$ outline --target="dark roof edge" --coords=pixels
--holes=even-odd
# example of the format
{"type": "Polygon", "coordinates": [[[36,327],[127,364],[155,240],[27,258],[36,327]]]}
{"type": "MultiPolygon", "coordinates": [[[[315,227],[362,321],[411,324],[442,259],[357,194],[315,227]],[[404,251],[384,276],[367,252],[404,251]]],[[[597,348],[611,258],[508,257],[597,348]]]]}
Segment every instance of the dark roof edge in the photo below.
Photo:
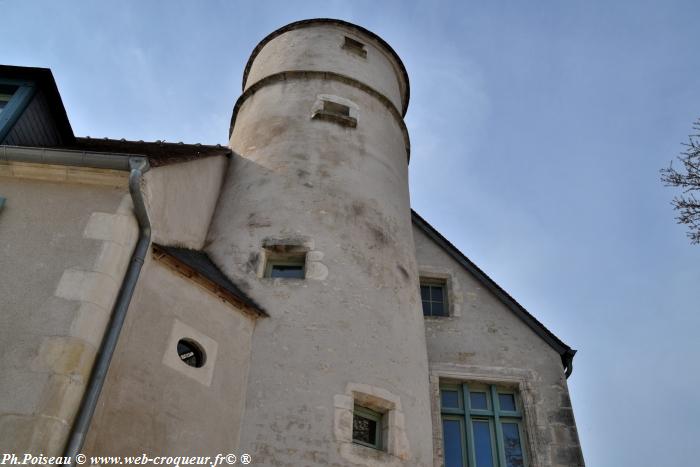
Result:
{"type": "Polygon", "coordinates": [[[244,71],[242,85],[242,90],[245,90],[249,72],[255,59],[264,46],[274,38],[286,32],[315,24],[334,24],[354,29],[368,36],[377,42],[389,52],[396,62],[405,84],[401,114],[404,118],[408,108],[410,97],[410,85],[407,71],[401,59],[394,49],[383,39],[375,33],[358,25],[342,20],[330,18],[314,18],[304,20],[296,21],[281,27],[267,35],[256,45],[247,62],[244,71]]]}
{"type": "Polygon", "coordinates": [[[573,369],[573,360],[576,350],[572,349],[549,330],[492,279],[469,259],[456,247],[416,212],[412,209],[412,222],[448,253],[454,259],[475,277],[505,305],[519,317],[523,322],[556,351],[560,355],[568,377],[573,369]]]}
{"type": "Polygon", "coordinates": [[[69,144],[73,143],[75,137],[53,74],[50,68],[17,66],[11,65],[0,65],[0,75],[5,77],[22,79],[35,80],[41,89],[45,92],[45,96],[48,102],[49,110],[53,117],[54,121],[58,128],[61,137],[65,139],[64,143],[69,144]]]}
{"type": "Polygon", "coordinates": [[[228,278],[213,262],[205,252],[191,249],[161,245],[153,243],[153,249],[154,255],[160,254],[164,254],[194,271],[211,283],[217,286],[234,299],[242,307],[254,312],[258,316],[265,317],[269,316],[267,312],[228,278]]]}
{"type": "Polygon", "coordinates": [[[96,153],[105,152],[113,152],[127,155],[132,154],[137,154],[148,158],[152,167],[156,167],[202,159],[207,157],[218,156],[230,157],[232,153],[231,149],[223,145],[188,144],[180,142],[171,142],[158,140],[154,141],[136,141],[123,139],[101,138],[75,137],[74,143],[66,148],[81,151],[89,150],[96,153]]]}

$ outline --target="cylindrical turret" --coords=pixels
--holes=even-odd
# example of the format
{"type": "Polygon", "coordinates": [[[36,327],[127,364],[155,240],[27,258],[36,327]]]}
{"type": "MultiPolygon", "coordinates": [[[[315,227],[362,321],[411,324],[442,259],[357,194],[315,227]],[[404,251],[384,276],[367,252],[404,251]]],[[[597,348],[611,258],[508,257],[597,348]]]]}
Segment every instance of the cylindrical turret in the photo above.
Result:
{"type": "Polygon", "coordinates": [[[425,338],[412,233],[408,186],[408,135],[402,118],[408,104],[409,86],[404,66],[394,51],[375,34],[344,21],[319,19],[293,23],[270,34],[255,49],[246,67],[243,94],[235,105],[229,143],[234,153],[209,233],[207,252],[221,268],[271,314],[256,324],[240,450],[250,452],[256,465],[389,465],[432,466],[432,431],[425,338]],[[353,409],[368,409],[357,420],[354,436],[364,443],[353,442],[353,409]],[[376,418],[376,437],[372,432],[372,417],[376,418]]]}

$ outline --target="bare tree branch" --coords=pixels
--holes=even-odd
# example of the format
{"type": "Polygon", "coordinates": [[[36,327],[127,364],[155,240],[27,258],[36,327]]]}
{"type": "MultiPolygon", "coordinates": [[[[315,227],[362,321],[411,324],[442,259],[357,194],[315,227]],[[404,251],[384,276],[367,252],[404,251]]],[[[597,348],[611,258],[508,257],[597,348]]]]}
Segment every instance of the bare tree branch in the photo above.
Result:
{"type": "Polygon", "coordinates": [[[700,244],[700,201],[695,196],[695,192],[700,192],[700,118],[693,125],[693,130],[697,132],[689,136],[689,141],[684,143],[685,149],[677,159],[684,166],[680,171],[675,169],[672,160],[668,168],[661,170],[661,180],[666,186],[682,188],[683,195],[674,197],[671,203],[677,213],[676,219],[678,223],[687,225],[690,230],[686,233],[692,244],[700,244]]]}

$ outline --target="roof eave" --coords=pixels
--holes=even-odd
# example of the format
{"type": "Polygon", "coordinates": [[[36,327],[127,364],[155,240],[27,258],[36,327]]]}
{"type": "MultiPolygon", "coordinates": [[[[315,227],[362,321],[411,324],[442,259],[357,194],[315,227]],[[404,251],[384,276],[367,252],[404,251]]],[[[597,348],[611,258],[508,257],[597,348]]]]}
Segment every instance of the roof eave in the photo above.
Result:
{"type": "Polygon", "coordinates": [[[266,317],[270,315],[263,308],[228,279],[223,273],[211,260],[205,252],[161,245],[152,243],[154,257],[187,278],[195,281],[221,298],[239,308],[244,312],[255,317],[266,317]],[[201,258],[199,262],[193,261],[189,258],[193,253],[201,258]],[[207,263],[205,268],[200,264],[202,259],[207,263]]]}

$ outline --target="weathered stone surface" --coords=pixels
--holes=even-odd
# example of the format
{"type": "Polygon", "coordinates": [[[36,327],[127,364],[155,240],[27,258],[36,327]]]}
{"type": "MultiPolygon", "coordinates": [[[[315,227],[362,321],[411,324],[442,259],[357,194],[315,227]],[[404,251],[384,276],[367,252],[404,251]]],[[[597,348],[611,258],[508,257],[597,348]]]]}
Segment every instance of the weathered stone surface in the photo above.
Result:
{"type": "MultiPolygon", "coordinates": [[[[524,406],[524,426],[527,433],[527,442],[531,465],[536,466],[562,465],[584,465],[564,373],[559,354],[529,328],[510,310],[418,228],[413,228],[417,260],[421,271],[428,277],[435,277],[436,271],[455,290],[466,292],[460,298],[451,292],[448,297],[451,317],[426,318],[426,329],[428,352],[432,372],[433,396],[433,424],[436,432],[441,433],[439,421],[439,380],[448,377],[453,381],[484,382],[517,387],[524,406]],[[455,316],[454,311],[458,306],[462,314],[455,316]],[[571,464],[560,461],[565,458],[571,460],[571,464]]],[[[442,459],[442,450],[438,448],[435,452],[436,464],[442,459]]],[[[442,444],[442,438],[438,435],[436,445],[442,444]]]]}
{"type": "Polygon", "coordinates": [[[240,105],[229,143],[234,152],[211,225],[206,250],[227,275],[243,285],[272,315],[256,326],[241,443],[263,465],[308,465],[307,454],[320,448],[327,454],[328,464],[432,466],[432,432],[428,391],[428,367],[410,220],[406,142],[401,117],[403,76],[390,52],[371,36],[349,26],[314,24],[281,34],[267,43],[254,60],[246,87],[278,72],[293,70],[326,71],[330,74],[306,73],[265,84],[240,105]],[[346,443],[339,445],[330,428],[342,422],[335,420],[334,396],[343,392],[350,381],[397,396],[406,428],[390,430],[393,454],[346,443]],[[307,277],[305,281],[261,280],[248,264],[251,258],[264,258],[264,249],[295,242],[299,248],[307,248],[307,277]],[[345,106],[357,124],[355,128],[330,120],[312,118],[324,106],[323,99],[345,106]],[[359,59],[342,48],[346,34],[367,45],[367,59],[359,59]],[[280,426],[292,425],[299,417],[314,420],[303,430],[285,429],[279,441],[273,435],[280,426]],[[333,73],[348,76],[351,80],[335,80],[333,73]]]}
{"type": "MultiPolygon", "coordinates": [[[[2,265],[0,275],[0,367],[3,400],[0,406],[0,451],[55,455],[60,454],[91,368],[103,328],[103,318],[91,324],[77,324],[88,310],[107,313],[113,302],[121,279],[117,272],[125,262],[121,255],[129,256],[128,229],[117,229],[112,221],[127,192],[123,183],[114,184],[114,172],[104,173],[102,179],[99,171],[69,171],[35,164],[1,177],[2,195],[8,200],[0,215],[0,254],[2,265]],[[124,231],[118,250],[104,249],[105,238],[124,231]],[[72,183],[63,176],[69,172],[74,178],[83,173],[91,177],[85,184],[72,183]],[[93,238],[84,235],[86,229],[100,234],[93,238]],[[109,273],[100,270],[101,264],[109,273]]],[[[130,224],[127,215],[118,215],[119,219],[127,218],[124,225],[130,224]]],[[[116,178],[123,181],[123,173],[116,178]]]]}
{"type": "MultiPolygon", "coordinates": [[[[92,424],[84,453],[99,455],[207,455],[248,452],[259,466],[307,466],[438,467],[444,459],[439,389],[442,381],[495,384],[517,390],[522,406],[529,467],[584,465],[560,356],[426,235],[412,226],[408,188],[408,136],[400,113],[407,106],[408,84],[397,56],[372,34],[350,25],[324,21],[287,29],[264,44],[251,64],[230,138],[233,157],[216,156],[151,169],[142,184],[156,243],[205,250],[225,275],[264,307],[271,317],[255,320],[192,280],[192,272],[178,273],[147,256],[92,424]],[[359,406],[381,413],[382,449],[353,444],[353,411],[359,406]],[[419,276],[445,281],[450,317],[423,318],[419,291],[419,276]],[[267,260],[284,257],[305,260],[304,280],[265,277],[267,260]],[[179,339],[195,341],[205,357],[202,368],[187,366],[176,351],[179,339]],[[346,37],[364,43],[363,53],[354,53],[344,46],[346,37]]],[[[48,165],[0,162],[1,194],[10,200],[0,215],[0,253],[5,267],[0,268],[0,394],[0,452],[61,453],[138,235],[124,172],[48,165]]]]}

